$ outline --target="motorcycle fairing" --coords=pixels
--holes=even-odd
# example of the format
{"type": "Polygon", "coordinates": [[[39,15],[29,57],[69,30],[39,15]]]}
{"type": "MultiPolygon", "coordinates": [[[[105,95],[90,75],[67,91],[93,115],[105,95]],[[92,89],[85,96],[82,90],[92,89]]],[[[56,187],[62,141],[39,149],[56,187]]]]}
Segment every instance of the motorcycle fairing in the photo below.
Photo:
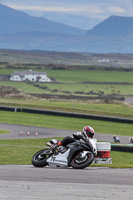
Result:
{"type": "Polygon", "coordinates": [[[67,145],[68,148],[69,146],[70,151],[68,159],[68,166],[70,166],[70,164],[73,158],[77,153],[77,152],[81,151],[85,152],[84,155],[86,155],[88,153],[92,153],[89,148],[85,143],[75,142],[72,143],[67,145]],[[89,151],[86,151],[87,150],[89,151]]]}
{"type": "Polygon", "coordinates": [[[76,157],[77,152],[81,151],[82,152],[81,155],[83,157],[85,157],[87,153],[92,153],[87,145],[88,144],[78,142],[75,142],[71,143],[65,146],[68,148],[64,153],[59,152],[58,154],[55,154],[49,157],[47,160],[48,165],[52,167],[66,167],[70,166],[70,164],[72,160],[74,157],[75,155],[76,157]]]}
{"type": "Polygon", "coordinates": [[[61,154],[63,153],[58,153],[57,155],[53,155],[48,158],[47,161],[48,165],[52,167],[67,167],[68,165],[68,158],[67,160],[70,150],[69,148],[65,153],[61,154]]]}

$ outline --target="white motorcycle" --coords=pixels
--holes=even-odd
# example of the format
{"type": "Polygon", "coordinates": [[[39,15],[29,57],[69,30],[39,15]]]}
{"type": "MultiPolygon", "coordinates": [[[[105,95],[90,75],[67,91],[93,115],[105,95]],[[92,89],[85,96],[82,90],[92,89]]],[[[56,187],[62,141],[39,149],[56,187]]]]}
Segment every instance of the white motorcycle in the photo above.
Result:
{"type": "MultiPolygon", "coordinates": [[[[88,167],[93,162],[94,158],[94,153],[91,152],[88,143],[87,145],[87,141],[84,143],[77,141],[76,141],[64,146],[60,146],[55,150],[54,150],[51,148],[47,149],[43,149],[36,153],[32,158],[32,165],[36,167],[43,167],[47,166],[54,167],[71,167],[77,169],[82,169],[88,167]]],[[[50,147],[53,144],[57,143],[58,141],[54,139],[49,141],[46,145],[50,147]]]]}

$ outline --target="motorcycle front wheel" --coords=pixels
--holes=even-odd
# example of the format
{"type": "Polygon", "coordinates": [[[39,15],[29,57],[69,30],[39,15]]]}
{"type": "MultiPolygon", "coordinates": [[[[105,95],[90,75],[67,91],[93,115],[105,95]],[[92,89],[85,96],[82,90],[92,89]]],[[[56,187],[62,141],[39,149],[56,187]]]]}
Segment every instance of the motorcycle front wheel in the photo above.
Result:
{"type": "Polygon", "coordinates": [[[52,153],[50,149],[43,149],[39,151],[33,156],[31,161],[33,166],[38,167],[43,167],[47,165],[48,165],[47,162],[47,158],[52,155],[52,153]]]}
{"type": "Polygon", "coordinates": [[[82,169],[88,167],[91,163],[92,165],[92,163],[94,159],[94,154],[93,153],[89,153],[87,154],[83,157],[80,156],[80,154],[76,155],[77,156],[73,158],[71,162],[71,166],[76,169],[82,169]]]}

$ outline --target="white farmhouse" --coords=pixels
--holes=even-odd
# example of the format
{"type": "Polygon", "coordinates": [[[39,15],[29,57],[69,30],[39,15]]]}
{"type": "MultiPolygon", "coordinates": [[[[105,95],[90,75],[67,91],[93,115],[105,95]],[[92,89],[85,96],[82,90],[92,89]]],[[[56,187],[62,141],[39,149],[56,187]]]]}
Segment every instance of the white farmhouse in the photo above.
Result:
{"type": "Polygon", "coordinates": [[[24,81],[39,82],[51,82],[51,80],[47,77],[47,73],[45,72],[39,72],[30,70],[28,71],[15,71],[13,75],[12,73],[10,76],[10,80],[13,81],[24,81]]]}
{"type": "Polygon", "coordinates": [[[109,63],[109,59],[99,59],[98,62],[103,63],[109,63]]]}

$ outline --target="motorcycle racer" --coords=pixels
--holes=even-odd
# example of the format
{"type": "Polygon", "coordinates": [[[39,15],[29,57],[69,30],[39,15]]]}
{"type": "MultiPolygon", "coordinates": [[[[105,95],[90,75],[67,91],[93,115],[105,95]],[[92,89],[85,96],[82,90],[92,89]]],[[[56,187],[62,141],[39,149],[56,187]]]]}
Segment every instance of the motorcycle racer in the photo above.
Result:
{"type": "Polygon", "coordinates": [[[71,137],[69,136],[66,137],[61,140],[51,139],[49,143],[48,141],[46,144],[49,148],[43,149],[34,154],[31,161],[32,161],[33,166],[38,167],[43,167],[47,166],[54,167],[71,167],[75,169],[83,169],[89,166],[93,163],[94,159],[94,158],[97,154],[96,145],[96,139],[92,138],[94,137],[94,130],[93,128],[89,126],[85,126],[81,132],[79,132],[73,133],[71,137]]]}
{"type": "Polygon", "coordinates": [[[59,141],[55,144],[51,145],[52,150],[53,149],[55,149],[59,146],[64,146],[75,141],[76,140],[77,140],[84,143],[87,142],[90,148],[91,152],[93,152],[96,157],[97,151],[96,146],[96,142],[97,140],[93,138],[94,136],[94,130],[93,128],[89,126],[85,126],[81,132],[77,132],[73,133],[71,137],[70,136],[66,136],[66,137],[59,141]]]}

